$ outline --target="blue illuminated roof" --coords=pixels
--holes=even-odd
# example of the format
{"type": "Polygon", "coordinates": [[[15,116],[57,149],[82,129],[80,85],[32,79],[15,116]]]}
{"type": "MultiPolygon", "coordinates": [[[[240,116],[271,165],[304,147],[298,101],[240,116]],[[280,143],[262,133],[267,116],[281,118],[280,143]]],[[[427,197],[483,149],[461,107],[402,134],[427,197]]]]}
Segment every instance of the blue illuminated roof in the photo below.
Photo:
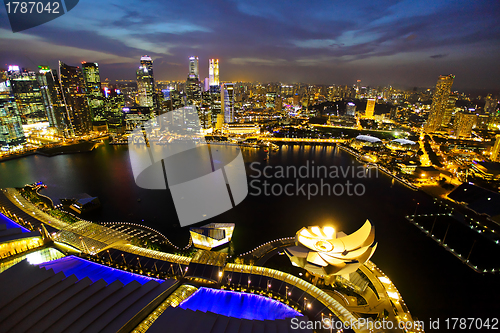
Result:
{"type": "Polygon", "coordinates": [[[382,141],[378,138],[372,136],[366,135],[359,135],[355,138],[358,140],[363,141],[373,142],[372,143],[380,142],[382,141]]]}
{"type": "Polygon", "coordinates": [[[29,232],[31,231],[27,229],[16,223],[4,215],[2,214],[0,214],[0,224],[4,224],[6,225],[6,229],[19,228],[20,228],[22,232],[29,232]]]}
{"type": "Polygon", "coordinates": [[[211,289],[202,287],[198,290],[190,297],[182,302],[179,306],[184,309],[189,309],[194,311],[198,310],[204,312],[210,312],[230,317],[253,320],[270,320],[283,319],[297,317],[302,315],[287,305],[263,296],[246,293],[222,290],[211,289]]]}
{"type": "Polygon", "coordinates": [[[124,284],[127,284],[135,280],[142,284],[144,284],[151,280],[155,280],[161,283],[165,280],[151,278],[137,274],[124,271],[99,264],[74,256],[69,256],[56,260],[40,264],[39,266],[48,269],[53,269],[55,273],[63,271],[66,276],[69,276],[75,274],[78,279],[82,279],[85,277],[89,277],[94,283],[100,279],[104,279],[108,284],[118,280],[124,284]]]}
{"type": "Polygon", "coordinates": [[[417,143],[415,142],[410,140],[404,139],[394,139],[396,140],[392,140],[392,142],[396,142],[403,145],[414,145],[417,143]]]}

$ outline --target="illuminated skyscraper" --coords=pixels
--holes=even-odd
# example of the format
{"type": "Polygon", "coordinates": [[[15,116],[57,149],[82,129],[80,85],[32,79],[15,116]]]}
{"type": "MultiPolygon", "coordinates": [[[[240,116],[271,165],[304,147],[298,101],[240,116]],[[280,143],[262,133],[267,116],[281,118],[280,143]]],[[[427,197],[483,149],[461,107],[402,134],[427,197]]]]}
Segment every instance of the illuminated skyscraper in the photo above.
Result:
{"type": "Polygon", "coordinates": [[[449,102],[449,97],[451,89],[455,76],[451,74],[447,76],[439,76],[434,93],[429,116],[426,126],[426,130],[430,132],[436,131],[442,124],[446,109],[449,102]]]}
{"type": "Polygon", "coordinates": [[[221,111],[224,116],[225,123],[231,123],[235,121],[234,119],[235,115],[234,108],[234,83],[223,83],[221,86],[221,111]]]}
{"type": "Polygon", "coordinates": [[[441,126],[448,126],[450,123],[458,96],[457,95],[453,93],[449,95],[448,102],[446,105],[445,109],[441,123],[441,126]]]}
{"type": "Polygon", "coordinates": [[[500,162],[500,134],[499,134],[497,135],[496,136],[496,140],[492,150],[491,159],[491,161],[496,162],[500,162]]]}
{"type": "Polygon", "coordinates": [[[152,58],[146,55],[142,57],[141,56],[140,63],[142,67],[146,67],[151,77],[151,82],[154,87],[154,79],[153,66],[153,62],[152,58]]]}
{"type": "Polygon", "coordinates": [[[346,115],[349,116],[355,116],[356,109],[356,105],[354,103],[350,102],[348,103],[347,104],[346,111],[346,115]]]}
{"type": "Polygon", "coordinates": [[[137,87],[138,105],[142,107],[153,107],[154,103],[153,96],[153,91],[152,76],[147,67],[145,66],[140,66],[136,73],[137,87]]]}
{"type": "Polygon", "coordinates": [[[66,112],[68,116],[70,132],[69,135],[79,136],[89,134],[92,128],[91,112],[90,112],[86,96],[85,83],[82,72],[79,67],[69,66],[59,60],[59,68],[60,82],[62,89],[63,102],[64,102],[66,108],[66,112]]]}
{"type": "Polygon", "coordinates": [[[205,91],[203,92],[202,93],[202,99],[200,107],[198,113],[199,113],[200,125],[201,125],[203,129],[208,129],[212,127],[212,117],[211,112],[212,96],[209,91],[205,91]]]}
{"type": "Polygon", "coordinates": [[[0,146],[15,146],[25,142],[25,138],[21,122],[20,114],[17,107],[16,101],[12,93],[10,81],[0,82],[0,146]]]}
{"type": "Polygon", "coordinates": [[[55,69],[51,70],[47,67],[39,66],[40,70],[39,80],[42,90],[42,95],[44,98],[46,106],[47,114],[50,126],[56,128],[59,135],[68,135],[68,126],[69,124],[67,111],[63,99],[61,87],[57,72],[55,69]]]}
{"type": "Polygon", "coordinates": [[[212,123],[214,126],[217,122],[217,116],[221,114],[221,98],[220,87],[221,86],[218,85],[214,86],[210,86],[210,90],[209,91],[211,95],[211,105],[210,107],[211,111],[212,123]]]}
{"type": "Polygon", "coordinates": [[[201,101],[201,88],[199,79],[198,64],[198,57],[193,56],[189,58],[189,71],[188,76],[186,81],[186,85],[185,89],[187,98],[187,105],[199,105],[201,101]]]}
{"type": "Polygon", "coordinates": [[[220,82],[219,81],[219,60],[217,59],[209,59],[209,85],[212,86],[219,86],[220,82]]]}
{"type": "Polygon", "coordinates": [[[455,134],[457,138],[460,137],[471,137],[472,131],[472,129],[476,123],[477,117],[477,115],[473,113],[465,112],[458,112],[455,118],[455,134]]]}
{"type": "Polygon", "coordinates": [[[35,72],[19,72],[10,76],[10,82],[12,87],[12,91],[14,95],[21,118],[22,124],[29,124],[47,121],[47,117],[45,105],[42,95],[42,92],[35,72]]]}
{"type": "Polygon", "coordinates": [[[98,64],[96,63],[92,63],[82,62],[82,72],[85,83],[88,102],[92,116],[92,119],[95,121],[104,120],[104,100],[103,95],[101,89],[101,83],[98,64]]]}
{"type": "Polygon", "coordinates": [[[366,108],[365,115],[368,118],[374,118],[374,117],[375,99],[368,99],[366,108]]]}
{"type": "Polygon", "coordinates": [[[198,79],[199,81],[199,62],[198,57],[194,56],[191,56],[189,59],[189,77],[198,79]]]}

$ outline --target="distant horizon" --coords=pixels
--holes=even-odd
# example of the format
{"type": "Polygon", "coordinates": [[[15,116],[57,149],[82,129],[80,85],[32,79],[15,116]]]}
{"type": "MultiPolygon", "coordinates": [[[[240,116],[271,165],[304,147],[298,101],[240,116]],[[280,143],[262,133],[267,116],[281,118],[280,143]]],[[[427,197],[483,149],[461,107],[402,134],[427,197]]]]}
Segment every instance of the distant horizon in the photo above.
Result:
{"type": "MultiPolygon", "coordinates": [[[[285,84],[307,84],[319,86],[353,86],[357,80],[355,78],[353,83],[318,83],[302,81],[300,82],[291,82],[276,80],[272,81],[254,80],[221,80],[221,82],[239,82],[265,84],[274,84],[278,83],[285,84]]],[[[458,91],[460,93],[464,93],[468,95],[485,97],[487,94],[500,95],[500,88],[466,88],[464,89],[453,86],[452,87],[452,92],[458,91]]],[[[361,79],[361,86],[374,88],[381,87],[386,87],[390,86],[398,90],[406,91],[410,91],[415,88],[420,89],[433,89],[436,84],[438,75],[432,85],[401,85],[397,83],[393,84],[380,84],[364,85],[361,79]]],[[[109,82],[116,82],[120,80],[136,82],[136,78],[127,78],[111,79],[102,75],[103,66],[98,63],[100,72],[101,82],[105,82],[107,78],[109,82]]],[[[154,58],[153,60],[153,66],[156,82],[181,82],[186,81],[186,78],[176,79],[157,79],[157,71],[154,66],[154,58]]],[[[0,70],[7,70],[9,65],[17,65],[22,69],[36,72],[38,68],[26,67],[14,62],[10,64],[4,64],[5,68],[0,68],[0,70]]],[[[70,66],[81,67],[82,60],[78,64],[74,64],[61,60],[61,61],[70,66]]],[[[44,64],[35,66],[33,67],[44,66],[48,66],[52,69],[57,69],[59,66],[52,66],[44,64]]],[[[200,75],[200,80],[203,84],[204,77],[200,75]]],[[[89,63],[94,61],[85,61],[89,63]]],[[[208,69],[206,78],[208,78],[208,69]]],[[[187,60],[186,62],[186,69],[187,67],[187,60]]],[[[442,75],[449,75],[443,73],[442,75]]],[[[137,63],[139,64],[139,59],[137,63]]]]}

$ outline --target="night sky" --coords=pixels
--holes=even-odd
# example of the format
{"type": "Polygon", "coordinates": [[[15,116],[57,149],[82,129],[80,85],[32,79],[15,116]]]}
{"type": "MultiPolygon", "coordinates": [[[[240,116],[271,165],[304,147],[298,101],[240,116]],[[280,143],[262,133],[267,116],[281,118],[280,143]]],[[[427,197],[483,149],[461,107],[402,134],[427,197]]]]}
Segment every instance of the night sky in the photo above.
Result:
{"type": "Polygon", "coordinates": [[[156,80],[185,80],[188,69],[188,56],[199,55],[201,80],[208,75],[208,58],[220,58],[221,80],[304,82],[320,84],[353,84],[359,78],[363,85],[377,86],[390,84],[397,87],[432,87],[439,75],[456,74],[454,88],[462,90],[483,89],[500,90],[500,1],[449,0],[411,1],[362,0],[354,1],[279,1],[266,0],[228,1],[186,0],[180,1],[80,0],[79,4],[67,14],[44,25],[14,34],[10,29],[4,6],[0,10],[0,65],[14,64],[33,69],[40,64],[56,67],[58,59],[74,66],[85,60],[99,63],[102,79],[134,79],[140,56],[147,54],[153,57],[156,80]]]}

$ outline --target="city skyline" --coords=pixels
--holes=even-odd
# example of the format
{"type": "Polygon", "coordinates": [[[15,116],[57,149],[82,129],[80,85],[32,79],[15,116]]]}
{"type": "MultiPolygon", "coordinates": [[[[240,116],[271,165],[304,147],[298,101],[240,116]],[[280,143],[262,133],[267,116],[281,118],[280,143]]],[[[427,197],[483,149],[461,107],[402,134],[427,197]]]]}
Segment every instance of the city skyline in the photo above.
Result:
{"type": "Polygon", "coordinates": [[[185,59],[195,54],[200,58],[200,80],[208,76],[207,61],[213,57],[221,60],[221,81],[304,82],[315,84],[350,84],[359,80],[366,86],[391,85],[401,87],[433,87],[436,77],[453,73],[457,78],[454,84],[455,89],[468,91],[479,89],[499,90],[497,60],[499,52],[500,30],[495,21],[499,11],[499,4],[492,2],[421,2],[414,4],[399,2],[343,4],[316,2],[312,4],[289,4],[285,5],[266,3],[221,2],[211,5],[203,3],[169,3],[168,10],[179,14],[171,20],[164,20],[165,7],[152,1],[147,16],[124,3],[118,5],[111,1],[97,5],[91,2],[47,24],[16,34],[8,30],[5,10],[0,12],[0,52],[1,66],[15,64],[32,69],[41,64],[55,68],[59,59],[63,57],[65,62],[74,64],[87,61],[100,63],[101,78],[120,79],[134,79],[137,57],[149,53],[155,62],[157,80],[185,80],[185,59]],[[106,8],[113,8],[111,15],[106,8]]]}

